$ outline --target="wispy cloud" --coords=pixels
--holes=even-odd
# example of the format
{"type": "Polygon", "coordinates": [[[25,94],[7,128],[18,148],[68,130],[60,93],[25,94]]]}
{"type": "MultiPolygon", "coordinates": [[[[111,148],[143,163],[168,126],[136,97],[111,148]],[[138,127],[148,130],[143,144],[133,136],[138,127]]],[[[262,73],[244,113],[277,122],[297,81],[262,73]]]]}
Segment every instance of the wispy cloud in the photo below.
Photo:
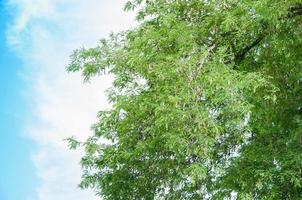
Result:
{"type": "Polygon", "coordinates": [[[10,45],[24,62],[24,76],[28,85],[27,95],[31,103],[33,117],[25,128],[25,134],[37,144],[37,152],[33,154],[32,159],[36,167],[41,183],[37,189],[37,200],[70,200],[81,199],[90,200],[97,199],[91,191],[81,191],[76,187],[80,180],[80,171],[79,160],[82,153],[69,151],[63,139],[74,134],[81,139],[85,138],[89,133],[90,124],[94,123],[97,111],[107,107],[104,91],[110,84],[110,77],[96,78],[91,84],[83,85],[82,77],[78,74],[66,74],[65,68],[69,60],[69,56],[74,49],[84,46],[94,46],[100,38],[105,37],[112,31],[116,32],[127,29],[134,25],[133,14],[121,12],[125,0],[7,0],[8,7],[14,13],[14,22],[7,31],[7,37],[10,45]]]}

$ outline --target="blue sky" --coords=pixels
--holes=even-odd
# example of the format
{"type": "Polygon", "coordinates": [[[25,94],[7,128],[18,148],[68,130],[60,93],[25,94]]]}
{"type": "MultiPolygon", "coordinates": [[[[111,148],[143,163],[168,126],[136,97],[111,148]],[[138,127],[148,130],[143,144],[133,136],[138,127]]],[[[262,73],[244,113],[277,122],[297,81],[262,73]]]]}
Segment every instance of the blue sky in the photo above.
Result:
{"type": "Polygon", "coordinates": [[[112,32],[118,32],[135,26],[134,13],[123,13],[122,8],[126,0],[89,0],[89,5],[86,0],[0,0],[0,131],[0,200],[75,200],[79,199],[92,200],[98,200],[93,191],[79,189],[78,184],[81,179],[81,171],[79,163],[83,151],[70,151],[63,139],[71,136],[75,136],[82,141],[90,135],[90,125],[96,122],[96,115],[99,110],[108,108],[105,91],[111,84],[111,77],[105,76],[94,79],[91,84],[83,84],[83,79],[80,74],[70,74],[65,71],[69,61],[69,56],[74,49],[82,47],[94,47],[102,37],[106,37],[112,32]]]}
{"type": "Polygon", "coordinates": [[[34,171],[35,170],[33,164],[30,159],[30,152],[34,151],[34,145],[23,135],[22,128],[24,124],[24,118],[29,112],[26,105],[26,101],[22,93],[24,90],[24,81],[19,75],[22,71],[22,62],[12,51],[7,45],[5,31],[10,20],[10,17],[8,11],[5,7],[3,2],[1,2],[0,11],[0,74],[0,133],[1,137],[0,142],[0,155],[1,159],[0,182],[0,200],[20,200],[29,197],[35,193],[34,191],[38,181],[34,171]]]}

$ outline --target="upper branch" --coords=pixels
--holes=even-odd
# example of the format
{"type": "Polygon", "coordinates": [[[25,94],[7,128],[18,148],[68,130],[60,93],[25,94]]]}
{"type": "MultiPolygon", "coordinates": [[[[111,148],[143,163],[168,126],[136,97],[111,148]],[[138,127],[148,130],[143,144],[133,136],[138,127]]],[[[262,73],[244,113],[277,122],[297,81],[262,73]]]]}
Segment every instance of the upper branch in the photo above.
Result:
{"type": "Polygon", "coordinates": [[[248,52],[253,48],[259,45],[263,39],[264,39],[266,35],[263,33],[261,33],[252,43],[244,47],[243,49],[239,50],[235,56],[235,64],[240,64],[242,60],[244,60],[245,57],[248,52]]]}
{"type": "MultiPolygon", "coordinates": [[[[237,65],[241,63],[245,58],[248,52],[252,49],[260,44],[261,42],[266,36],[264,33],[262,33],[250,44],[249,44],[242,49],[238,51],[235,55],[235,64],[237,65]]],[[[287,18],[291,18],[299,16],[302,16],[302,3],[299,3],[292,6],[289,8],[289,12],[287,18]]]]}
{"type": "Polygon", "coordinates": [[[296,4],[293,6],[292,6],[289,8],[289,12],[288,17],[291,18],[302,15],[302,3],[298,3],[296,4]]]}

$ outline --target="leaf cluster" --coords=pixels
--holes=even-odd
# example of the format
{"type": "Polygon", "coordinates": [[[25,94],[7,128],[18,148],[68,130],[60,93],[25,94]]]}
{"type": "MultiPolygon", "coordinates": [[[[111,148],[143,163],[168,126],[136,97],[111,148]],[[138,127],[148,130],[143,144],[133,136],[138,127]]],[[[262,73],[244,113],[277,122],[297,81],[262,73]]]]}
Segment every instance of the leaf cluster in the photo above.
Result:
{"type": "MultiPolygon", "coordinates": [[[[302,133],[301,98],[302,30],[297,1],[290,0],[282,1],[262,0],[250,1],[228,0],[132,0],[125,5],[125,10],[138,10],[137,20],[141,23],[135,29],[117,34],[112,34],[110,38],[102,40],[96,48],[75,50],[71,58],[68,71],[81,71],[86,81],[93,76],[103,73],[109,73],[114,75],[113,87],[108,91],[108,99],[113,105],[110,110],[99,112],[99,121],[92,126],[93,134],[84,144],[86,155],[82,158],[83,180],[80,186],[94,188],[99,195],[108,200],[125,199],[230,199],[234,193],[238,199],[302,199],[302,133]]],[[[76,147],[80,144],[71,138],[70,148],[76,147]]]]}

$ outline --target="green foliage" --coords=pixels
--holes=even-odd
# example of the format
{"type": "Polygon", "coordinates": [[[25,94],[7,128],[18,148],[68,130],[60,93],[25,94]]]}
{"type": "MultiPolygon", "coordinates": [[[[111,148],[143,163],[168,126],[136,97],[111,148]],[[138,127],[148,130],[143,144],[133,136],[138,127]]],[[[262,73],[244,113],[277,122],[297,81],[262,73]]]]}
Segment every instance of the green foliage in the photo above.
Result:
{"type": "MultiPolygon", "coordinates": [[[[214,0],[134,0],[126,3],[125,10],[138,9],[137,20],[141,22],[138,27],[129,31],[113,35],[108,40],[102,40],[96,48],[76,50],[72,56],[68,71],[81,71],[86,81],[93,76],[103,73],[113,74],[115,78],[113,86],[108,92],[108,98],[113,106],[109,111],[99,111],[99,121],[92,128],[94,133],[84,144],[86,154],[82,159],[83,177],[82,188],[92,187],[104,199],[228,199],[235,193],[238,199],[302,199],[302,115],[301,101],[302,87],[301,83],[302,45],[302,7],[297,0],[276,1],[268,0],[243,1],[235,0],[220,1],[214,0]]],[[[74,148],[81,144],[71,138],[69,147],[74,148]]]]}

